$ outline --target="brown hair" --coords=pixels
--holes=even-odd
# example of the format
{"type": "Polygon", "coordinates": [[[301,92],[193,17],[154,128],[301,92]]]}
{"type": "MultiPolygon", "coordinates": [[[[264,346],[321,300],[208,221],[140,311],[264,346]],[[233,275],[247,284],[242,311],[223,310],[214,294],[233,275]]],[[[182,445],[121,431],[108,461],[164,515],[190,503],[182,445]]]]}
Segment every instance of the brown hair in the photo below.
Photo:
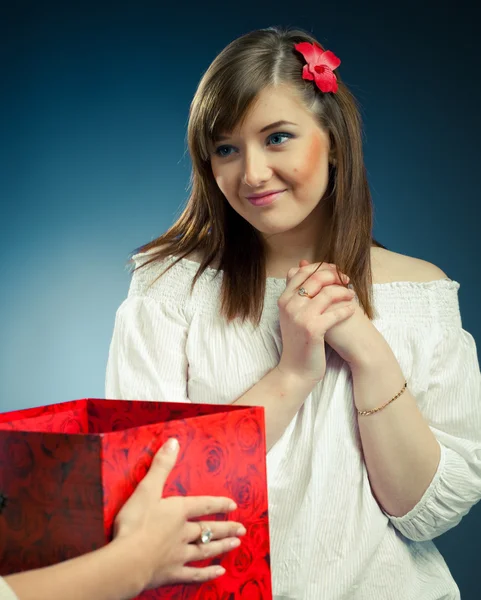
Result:
{"type": "Polygon", "coordinates": [[[210,161],[211,144],[218,134],[232,131],[245,117],[260,91],[271,85],[287,84],[298,93],[307,108],[313,112],[321,126],[328,131],[336,165],[330,168],[328,188],[323,199],[328,235],[321,254],[315,261],[335,263],[340,271],[349,275],[362,306],[369,317],[373,318],[371,291],[372,278],[370,259],[370,245],[382,246],[372,239],[372,206],[363,159],[361,124],[355,100],[336,72],[339,85],[337,93],[322,93],[315,84],[302,78],[304,59],[294,48],[295,43],[308,42],[320,45],[312,36],[300,30],[270,28],[251,32],[233,41],[214,60],[202,78],[191,104],[188,128],[188,145],[192,161],[191,192],[185,208],[179,218],[163,235],[140,248],[141,252],[152,251],[152,255],[145,264],[171,256],[178,258],[171,266],[195,251],[201,252],[202,260],[192,283],[192,288],[208,266],[214,263],[223,271],[221,294],[221,314],[229,321],[238,317],[258,323],[262,312],[266,281],[265,247],[261,235],[244,219],[233,210],[219,189],[213,177],[210,161]]]}

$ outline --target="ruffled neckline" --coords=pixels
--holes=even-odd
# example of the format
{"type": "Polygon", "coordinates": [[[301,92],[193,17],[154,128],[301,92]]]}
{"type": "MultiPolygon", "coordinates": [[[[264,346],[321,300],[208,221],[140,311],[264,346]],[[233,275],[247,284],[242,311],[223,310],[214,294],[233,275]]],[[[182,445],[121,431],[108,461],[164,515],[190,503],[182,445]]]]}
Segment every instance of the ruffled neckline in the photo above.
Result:
{"type": "MultiPolygon", "coordinates": [[[[437,287],[446,288],[454,287],[459,289],[460,285],[457,281],[447,278],[436,279],[438,280],[416,282],[412,281],[398,281],[372,284],[373,291],[378,291],[387,290],[395,288],[430,289],[437,287]]],[[[285,288],[287,278],[266,277],[266,289],[281,290],[285,288]]],[[[198,269],[200,263],[184,257],[178,264],[183,263],[191,269],[198,269]]],[[[213,277],[219,272],[211,267],[207,267],[204,273],[211,273],[213,277]]],[[[174,261],[177,257],[172,256],[168,260],[174,261]]],[[[137,255],[133,257],[134,260],[143,255],[137,255]]],[[[223,271],[219,271],[221,278],[223,275],[223,271]]]]}

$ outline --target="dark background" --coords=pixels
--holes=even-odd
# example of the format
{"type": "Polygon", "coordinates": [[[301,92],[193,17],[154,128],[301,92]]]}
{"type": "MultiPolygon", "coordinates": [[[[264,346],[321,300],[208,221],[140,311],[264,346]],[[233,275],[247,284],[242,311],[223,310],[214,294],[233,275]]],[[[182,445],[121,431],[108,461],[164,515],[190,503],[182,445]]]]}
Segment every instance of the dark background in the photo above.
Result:
{"type": "MultiPolygon", "coordinates": [[[[365,125],[365,156],[376,209],[375,236],[392,250],[432,261],[461,284],[460,301],[464,326],[481,344],[480,297],[479,181],[481,165],[481,63],[477,14],[467,2],[399,2],[282,2],[274,3],[246,0],[242,2],[181,2],[166,6],[157,1],[79,3],[18,1],[0,9],[0,247],[2,260],[0,306],[0,411],[85,397],[102,397],[105,365],[116,309],[126,295],[129,279],[125,264],[131,251],[164,231],[173,221],[186,197],[190,164],[185,152],[185,129],[190,101],[203,71],[219,51],[234,38],[250,30],[271,25],[298,26],[308,30],[342,59],[340,73],[360,101],[365,125]]],[[[481,511],[478,505],[460,525],[437,541],[466,600],[479,599],[481,511]]]]}

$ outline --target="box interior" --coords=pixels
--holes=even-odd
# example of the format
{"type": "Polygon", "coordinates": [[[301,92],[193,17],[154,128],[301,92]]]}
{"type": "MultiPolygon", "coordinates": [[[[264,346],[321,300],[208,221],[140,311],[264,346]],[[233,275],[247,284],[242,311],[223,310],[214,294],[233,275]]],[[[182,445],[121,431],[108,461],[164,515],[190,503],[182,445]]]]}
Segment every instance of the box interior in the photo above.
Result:
{"type": "Polygon", "coordinates": [[[114,431],[124,430],[129,428],[194,417],[228,412],[245,408],[245,406],[234,406],[198,404],[167,402],[131,401],[110,400],[88,399],[87,404],[88,423],[90,433],[108,433],[114,431]]]}

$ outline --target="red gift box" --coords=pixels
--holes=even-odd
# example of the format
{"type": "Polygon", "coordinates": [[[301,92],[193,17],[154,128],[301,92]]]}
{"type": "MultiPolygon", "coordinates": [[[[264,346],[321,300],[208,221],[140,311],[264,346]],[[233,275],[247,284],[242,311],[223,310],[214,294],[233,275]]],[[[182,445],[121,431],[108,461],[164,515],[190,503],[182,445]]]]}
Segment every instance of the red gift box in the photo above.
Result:
{"type": "Polygon", "coordinates": [[[220,557],[195,564],[202,566],[215,563],[224,566],[227,574],[209,583],[170,586],[144,592],[138,599],[270,600],[272,596],[270,572],[264,422],[264,408],[176,403],[84,399],[59,404],[0,414],[0,575],[53,564],[101,547],[110,540],[115,516],[146,472],[156,451],[170,437],[176,437],[180,444],[179,458],[166,483],[163,495],[217,495],[231,497],[238,503],[238,509],[228,515],[217,515],[208,519],[235,520],[244,524],[247,530],[240,547],[220,557]]]}

